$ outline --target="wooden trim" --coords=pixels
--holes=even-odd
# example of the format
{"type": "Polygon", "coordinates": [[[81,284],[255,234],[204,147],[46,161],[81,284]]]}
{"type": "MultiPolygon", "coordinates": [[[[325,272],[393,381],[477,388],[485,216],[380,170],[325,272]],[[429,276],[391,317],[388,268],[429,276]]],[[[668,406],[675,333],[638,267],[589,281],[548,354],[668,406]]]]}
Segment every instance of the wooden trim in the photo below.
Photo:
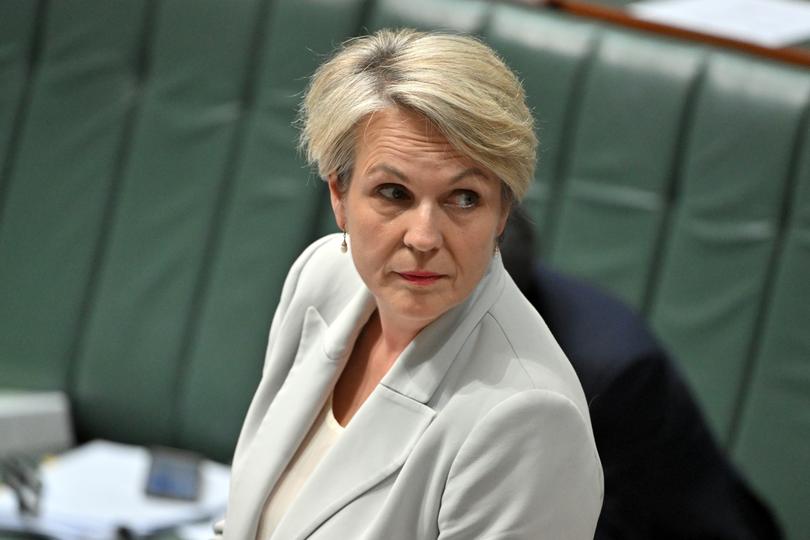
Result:
{"type": "Polygon", "coordinates": [[[537,7],[544,7],[587,18],[600,20],[616,25],[680,39],[704,43],[719,47],[737,50],[753,55],[805,67],[810,67],[810,52],[803,49],[791,47],[781,48],[770,48],[742,41],[684,29],[669,25],[642,20],[634,17],[622,9],[596,5],[576,0],[516,0],[522,4],[537,7]]]}

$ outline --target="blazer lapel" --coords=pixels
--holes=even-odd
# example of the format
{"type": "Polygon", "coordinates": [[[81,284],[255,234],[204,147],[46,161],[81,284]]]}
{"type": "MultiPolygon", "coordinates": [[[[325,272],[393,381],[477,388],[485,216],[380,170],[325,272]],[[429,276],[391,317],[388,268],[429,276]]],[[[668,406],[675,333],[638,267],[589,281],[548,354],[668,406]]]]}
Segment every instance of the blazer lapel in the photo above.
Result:
{"type": "MultiPolygon", "coordinates": [[[[274,533],[273,538],[303,539],[310,535],[329,518],[353,500],[395,472],[402,466],[437,413],[428,403],[469,336],[503,290],[505,274],[500,258],[496,256],[481,282],[465,302],[447,312],[422,331],[405,350],[353,418],[335,445],[312,474],[274,533]]],[[[344,343],[347,349],[339,352],[345,357],[351,351],[352,343],[344,343]]]]}
{"type": "Polygon", "coordinates": [[[421,403],[428,403],[450,367],[456,361],[459,352],[481,320],[503,291],[506,272],[502,264],[500,255],[495,254],[484,277],[465,302],[451,309],[419,333],[403,352],[391,369],[382,380],[382,384],[421,403]]]}
{"type": "Polygon", "coordinates": [[[258,522],[267,497],[302,441],[331,391],[345,363],[357,336],[374,308],[373,299],[365,288],[353,297],[329,327],[314,307],[307,308],[304,318],[300,343],[295,360],[286,380],[270,404],[253,438],[241,459],[234,463],[226,525],[227,538],[255,538],[258,522]]]}
{"type": "Polygon", "coordinates": [[[433,409],[379,384],[353,418],[338,441],[310,477],[274,533],[273,538],[302,539],[307,537],[324,522],[350,502],[389,476],[400,468],[435,415],[433,409]]]}

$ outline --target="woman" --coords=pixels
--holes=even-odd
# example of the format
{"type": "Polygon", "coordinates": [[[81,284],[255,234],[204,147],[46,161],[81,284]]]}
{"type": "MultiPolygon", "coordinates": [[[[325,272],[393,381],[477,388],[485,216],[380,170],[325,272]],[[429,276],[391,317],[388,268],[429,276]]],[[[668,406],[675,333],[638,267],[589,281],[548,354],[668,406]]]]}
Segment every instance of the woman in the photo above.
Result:
{"type": "Polygon", "coordinates": [[[272,324],[263,376],[246,418],[236,451],[224,536],[229,539],[279,539],[592,538],[602,499],[602,477],[583,394],[572,368],[540,318],[504,271],[496,245],[513,203],[526,193],[533,173],[536,141],[520,83],[490,49],[470,37],[388,30],[350,42],[315,73],[302,108],[302,143],[321,176],[327,180],[336,221],[344,233],[325,237],[309,247],[291,268],[272,324]]]}

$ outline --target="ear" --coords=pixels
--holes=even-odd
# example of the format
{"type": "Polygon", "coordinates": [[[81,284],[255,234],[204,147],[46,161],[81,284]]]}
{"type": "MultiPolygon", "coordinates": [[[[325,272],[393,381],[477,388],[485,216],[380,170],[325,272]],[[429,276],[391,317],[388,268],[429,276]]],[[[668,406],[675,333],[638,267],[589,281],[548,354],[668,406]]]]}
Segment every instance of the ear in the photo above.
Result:
{"type": "Polygon", "coordinates": [[[341,192],[337,173],[334,172],[328,175],[327,179],[330,195],[331,203],[337,226],[342,230],[345,230],[346,224],[346,220],[344,200],[344,196],[341,192]]]}

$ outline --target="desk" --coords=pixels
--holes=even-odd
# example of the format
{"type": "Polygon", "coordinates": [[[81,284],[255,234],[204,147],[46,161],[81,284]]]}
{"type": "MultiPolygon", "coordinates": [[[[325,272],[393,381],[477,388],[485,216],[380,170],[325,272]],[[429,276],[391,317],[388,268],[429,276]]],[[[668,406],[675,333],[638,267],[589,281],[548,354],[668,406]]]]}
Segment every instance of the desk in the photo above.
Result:
{"type": "Polygon", "coordinates": [[[637,18],[627,9],[628,5],[636,2],[628,0],[525,0],[520,3],[545,5],[551,8],[577,15],[601,20],[619,25],[671,36],[739,50],[751,54],[789,63],[810,67],[810,38],[789,47],[779,48],[766,47],[742,41],[684,29],[673,26],[647,21],[637,18]]]}

